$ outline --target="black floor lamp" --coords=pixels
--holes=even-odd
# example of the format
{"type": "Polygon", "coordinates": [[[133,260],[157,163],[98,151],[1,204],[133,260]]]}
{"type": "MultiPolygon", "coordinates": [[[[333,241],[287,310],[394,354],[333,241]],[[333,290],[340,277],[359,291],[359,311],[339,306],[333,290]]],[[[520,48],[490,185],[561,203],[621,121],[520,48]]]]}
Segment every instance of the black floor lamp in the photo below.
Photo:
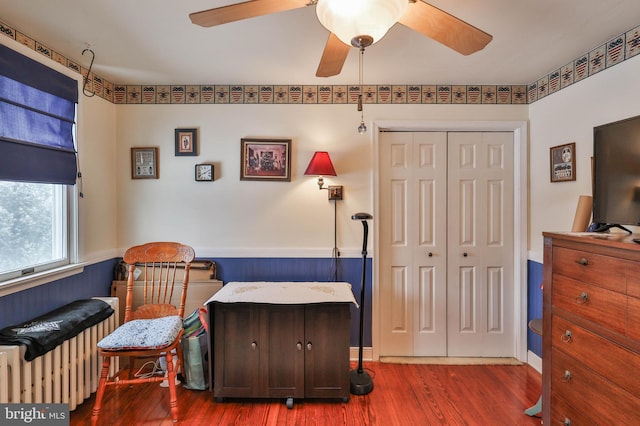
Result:
{"type": "Polygon", "coordinates": [[[368,226],[367,220],[372,219],[372,215],[367,213],[357,213],[352,216],[352,220],[361,220],[364,230],[363,238],[362,257],[361,292],[360,301],[359,346],[358,364],[357,369],[350,371],[350,393],[357,395],[365,395],[369,393],[373,390],[373,384],[371,376],[363,370],[363,335],[364,321],[366,269],[368,226]]]}

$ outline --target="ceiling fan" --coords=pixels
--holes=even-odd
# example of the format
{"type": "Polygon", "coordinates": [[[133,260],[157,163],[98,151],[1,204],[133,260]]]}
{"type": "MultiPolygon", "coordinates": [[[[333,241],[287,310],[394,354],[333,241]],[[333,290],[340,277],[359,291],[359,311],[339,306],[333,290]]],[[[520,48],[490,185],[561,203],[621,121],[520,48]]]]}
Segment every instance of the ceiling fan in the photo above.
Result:
{"type": "Polygon", "coordinates": [[[205,27],[209,27],[259,16],[316,5],[316,13],[321,24],[330,31],[316,74],[319,77],[329,77],[340,73],[351,46],[363,49],[378,41],[397,22],[439,42],[464,55],[468,55],[484,48],[492,39],[491,35],[421,0],[253,0],[189,14],[192,23],[205,27]],[[339,9],[347,5],[347,10],[339,9]]]}

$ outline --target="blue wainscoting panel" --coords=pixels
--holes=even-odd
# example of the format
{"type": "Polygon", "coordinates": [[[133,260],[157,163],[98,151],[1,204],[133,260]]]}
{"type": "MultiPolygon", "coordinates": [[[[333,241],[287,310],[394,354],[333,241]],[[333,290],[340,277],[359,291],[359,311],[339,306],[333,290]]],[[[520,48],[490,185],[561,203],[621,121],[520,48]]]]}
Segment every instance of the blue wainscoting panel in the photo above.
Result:
{"type": "MultiPolygon", "coordinates": [[[[528,265],[528,321],[538,318],[542,318],[543,305],[542,300],[542,291],[541,287],[543,276],[543,264],[529,260],[528,265]]],[[[542,337],[528,329],[528,336],[527,340],[528,344],[528,349],[542,358],[542,337]]]]}
{"type": "MultiPolygon", "coordinates": [[[[121,259],[114,259],[85,267],[83,273],[9,295],[0,298],[0,328],[20,323],[50,311],[74,300],[96,296],[109,296],[114,266],[121,259]]],[[[217,271],[217,278],[224,282],[237,281],[334,281],[334,260],[330,258],[216,258],[217,271]]],[[[350,282],[356,300],[360,304],[362,258],[340,258],[337,263],[337,281],[350,282]]],[[[363,340],[364,346],[371,346],[371,318],[372,268],[371,259],[367,259],[366,270],[366,292],[363,340]]],[[[351,346],[359,346],[359,309],[355,306],[351,306],[350,341],[351,346]]]]}
{"type": "MultiPolygon", "coordinates": [[[[334,274],[333,259],[329,258],[215,258],[217,269],[217,278],[225,283],[235,281],[334,281],[334,274]]],[[[361,292],[362,258],[339,258],[337,264],[337,281],[348,282],[352,285],[352,290],[358,303],[360,303],[361,292]]],[[[372,270],[371,259],[367,259],[365,290],[365,312],[363,338],[363,346],[368,347],[372,346],[371,330],[372,270]]],[[[351,310],[350,341],[351,347],[359,346],[359,318],[360,312],[356,306],[352,306],[351,310]]]]}
{"type": "Polygon", "coordinates": [[[0,297],[0,328],[21,323],[76,300],[99,296],[109,296],[114,267],[117,259],[113,259],[84,267],[82,273],[15,293],[0,297]]]}
{"type": "MultiPolygon", "coordinates": [[[[114,266],[119,259],[114,259],[85,267],[83,273],[0,298],[0,328],[19,323],[47,312],[77,299],[109,295],[114,266]]],[[[217,278],[224,282],[235,281],[334,281],[333,259],[329,258],[216,258],[217,270],[217,278]]],[[[542,317],[542,264],[528,260],[528,320],[542,317]]],[[[338,260],[338,281],[350,282],[356,300],[360,303],[362,262],[361,258],[343,258],[338,260]]],[[[371,331],[372,269],[371,259],[367,259],[365,286],[366,290],[364,328],[363,336],[364,346],[372,346],[371,331]]],[[[359,345],[359,308],[351,306],[350,344],[354,347],[359,345]]],[[[528,348],[538,356],[542,356],[542,346],[541,337],[528,330],[528,348]]]]}

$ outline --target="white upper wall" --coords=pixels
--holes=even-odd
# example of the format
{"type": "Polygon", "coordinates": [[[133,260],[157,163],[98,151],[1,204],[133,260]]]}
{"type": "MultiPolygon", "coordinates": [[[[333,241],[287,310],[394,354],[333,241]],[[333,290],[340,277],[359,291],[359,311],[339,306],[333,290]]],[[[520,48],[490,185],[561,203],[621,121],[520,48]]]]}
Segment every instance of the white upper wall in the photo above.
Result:
{"type": "MultiPolygon", "coordinates": [[[[245,104],[238,105],[121,105],[117,107],[118,195],[118,243],[121,248],[153,239],[180,240],[193,246],[199,256],[330,256],[333,245],[333,203],[327,200],[327,192],[318,190],[315,178],[303,175],[314,150],[329,151],[338,176],[325,178],[325,185],[344,185],[344,201],[337,201],[338,245],[344,256],[360,256],[362,229],[350,216],[357,212],[373,210],[372,131],[360,136],[356,130],[361,118],[354,105],[307,105],[245,104]],[[240,141],[242,137],[292,138],[292,182],[264,182],[240,181],[240,141]],[[158,180],[132,180],[130,176],[130,150],[131,146],[158,146],[160,159],[158,180]],[[175,157],[174,152],[174,128],[199,127],[200,156],[196,157],[175,157]],[[212,182],[194,182],[194,164],[202,162],[214,162],[216,180],[212,182]]],[[[452,121],[527,121],[528,105],[368,105],[364,107],[365,120],[370,128],[375,120],[452,121]]]]}
{"type": "Polygon", "coordinates": [[[81,94],[78,106],[78,122],[77,137],[79,170],[83,177],[78,182],[78,190],[83,193],[79,200],[79,246],[80,260],[86,261],[107,259],[122,255],[117,248],[116,182],[114,176],[116,172],[116,159],[118,155],[115,142],[116,126],[116,106],[98,97],[87,97],[81,94]]]}
{"type": "Polygon", "coordinates": [[[529,106],[530,134],[530,258],[542,263],[543,243],[542,231],[570,231],[580,195],[591,195],[591,157],[593,153],[593,127],[633,116],[640,115],[640,86],[637,79],[640,74],[640,55],[579,82],[534,103],[529,106]],[[576,181],[551,183],[549,168],[549,147],[576,142],[576,181]]]}

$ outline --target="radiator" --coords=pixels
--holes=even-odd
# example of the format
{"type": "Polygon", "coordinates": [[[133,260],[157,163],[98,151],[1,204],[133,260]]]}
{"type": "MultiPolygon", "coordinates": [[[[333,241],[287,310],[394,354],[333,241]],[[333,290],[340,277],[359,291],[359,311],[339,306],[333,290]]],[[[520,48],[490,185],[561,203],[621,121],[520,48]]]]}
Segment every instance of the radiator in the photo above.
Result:
{"type": "MultiPolygon", "coordinates": [[[[0,346],[0,403],[60,403],[69,404],[69,410],[72,411],[93,393],[97,390],[103,360],[97,354],[97,342],[118,327],[119,310],[118,297],[98,297],[111,305],[115,312],[110,317],[95,325],[86,329],[72,339],[67,340],[49,352],[31,361],[24,361],[24,346],[0,346]]],[[[118,357],[112,360],[109,373],[111,377],[119,370],[118,357]]]]}

